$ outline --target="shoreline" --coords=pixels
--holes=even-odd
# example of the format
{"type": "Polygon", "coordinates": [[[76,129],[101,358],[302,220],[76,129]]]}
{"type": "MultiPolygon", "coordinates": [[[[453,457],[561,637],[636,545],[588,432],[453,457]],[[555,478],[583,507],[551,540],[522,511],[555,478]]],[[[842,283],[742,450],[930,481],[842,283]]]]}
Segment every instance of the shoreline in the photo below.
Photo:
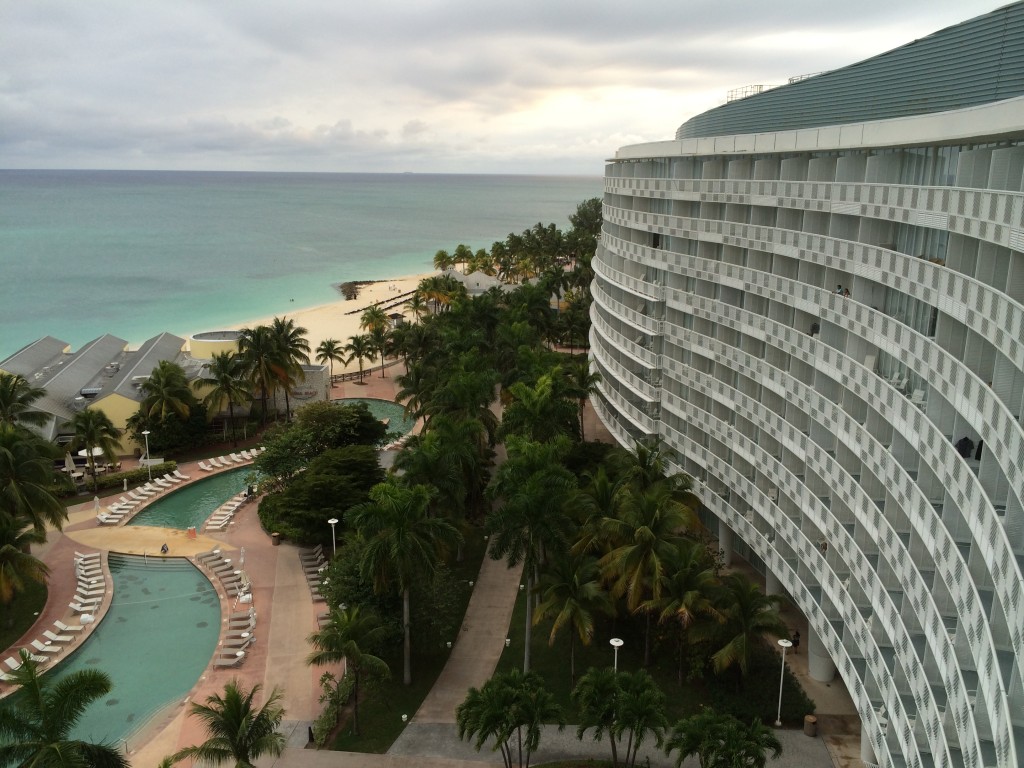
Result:
{"type": "MultiPolygon", "coordinates": [[[[305,327],[311,350],[310,361],[315,364],[316,350],[322,340],[336,338],[343,346],[352,337],[362,332],[359,326],[362,310],[374,304],[385,303],[415,289],[423,279],[440,273],[434,271],[364,282],[359,286],[359,296],[352,301],[341,296],[335,301],[302,307],[295,307],[286,312],[263,316],[236,323],[229,323],[221,328],[209,328],[204,331],[236,330],[257,325],[269,325],[276,316],[292,319],[298,327],[305,327]]],[[[358,370],[358,362],[353,362],[348,366],[334,365],[335,373],[358,370]]],[[[406,312],[400,307],[394,307],[390,312],[406,312]]],[[[185,336],[186,342],[191,337],[191,333],[185,336]]],[[[332,286],[337,290],[340,284],[336,283],[332,286]]]]}

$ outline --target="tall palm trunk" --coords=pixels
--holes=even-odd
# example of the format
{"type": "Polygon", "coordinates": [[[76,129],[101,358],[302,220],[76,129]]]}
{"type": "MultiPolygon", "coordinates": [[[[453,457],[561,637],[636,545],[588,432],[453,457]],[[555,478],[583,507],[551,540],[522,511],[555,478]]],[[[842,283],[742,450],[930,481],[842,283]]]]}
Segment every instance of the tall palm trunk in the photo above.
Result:
{"type": "Polygon", "coordinates": [[[524,673],[529,673],[530,669],[531,649],[531,641],[533,617],[532,585],[533,583],[532,572],[530,568],[525,569],[527,578],[526,589],[526,616],[525,639],[524,662],[524,673]]]}
{"type": "Polygon", "coordinates": [[[645,626],[644,649],[644,660],[643,664],[646,669],[650,664],[650,643],[651,615],[648,610],[645,614],[645,626]]]}
{"type": "Polygon", "coordinates": [[[358,667],[352,670],[353,674],[353,732],[356,736],[360,735],[359,720],[359,674],[358,667]]]}
{"type": "Polygon", "coordinates": [[[231,422],[231,429],[233,445],[236,449],[238,445],[235,422],[234,417],[234,410],[233,401],[229,399],[229,418],[231,422]]]}
{"type": "Polygon", "coordinates": [[[411,685],[411,647],[410,624],[410,590],[407,588],[403,590],[403,615],[404,649],[403,653],[404,661],[404,674],[403,681],[405,685],[411,685]]]}

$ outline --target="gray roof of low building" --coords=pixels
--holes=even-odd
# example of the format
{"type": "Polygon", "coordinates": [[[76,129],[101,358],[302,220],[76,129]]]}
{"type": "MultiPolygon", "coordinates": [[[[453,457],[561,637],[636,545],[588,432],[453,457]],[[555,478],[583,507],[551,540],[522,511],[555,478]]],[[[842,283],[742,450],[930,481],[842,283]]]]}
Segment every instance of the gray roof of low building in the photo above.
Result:
{"type": "Polygon", "coordinates": [[[40,379],[50,375],[48,368],[56,363],[71,347],[68,343],[51,336],[46,336],[25,346],[1,362],[0,369],[12,374],[22,376],[35,386],[40,379]]]}
{"type": "Polygon", "coordinates": [[[771,132],[881,120],[955,110],[1024,95],[1024,2],[1016,2],[855,64],[798,81],[717,107],[687,120],[677,130],[675,139],[771,132]]]}

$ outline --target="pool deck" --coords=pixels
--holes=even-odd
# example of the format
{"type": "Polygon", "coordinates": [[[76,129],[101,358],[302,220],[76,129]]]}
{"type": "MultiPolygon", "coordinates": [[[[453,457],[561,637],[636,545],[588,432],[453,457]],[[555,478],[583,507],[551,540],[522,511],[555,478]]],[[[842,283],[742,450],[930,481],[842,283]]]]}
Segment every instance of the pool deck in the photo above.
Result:
{"type": "MultiPolygon", "coordinates": [[[[487,750],[477,754],[453,734],[454,708],[468,686],[481,686],[491,674],[504,645],[494,639],[503,637],[518,589],[519,575],[490,560],[484,562],[459,639],[449,661],[423,706],[387,755],[306,751],[307,728],[320,711],[318,678],[330,667],[309,668],[304,661],[310,649],[306,639],[316,628],[316,614],[326,609],[323,603],[312,603],[296,548],[286,543],[275,547],[259,525],[255,502],[241,507],[229,529],[188,539],[185,531],[137,526],[98,526],[92,500],[69,508],[70,519],[63,532],[54,532],[36,552],[51,568],[49,600],[36,623],[14,648],[38,636],[57,619],[78,621],[67,607],[75,592],[74,552],[101,550],[151,554],[167,542],[170,556],[187,557],[218,547],[228,556],[245,547],[245,569],[252,585],[253,605],[257,613],[256,638],[243,664],[236,668],[216,668],[211,663],[184,700],[169,705],[129,740],[130,759],[133,766],[151,766],[181,747],[202,742],[206,736],[197,720],[187,717],[185,703],[222,692],[225,683],[234,678],[247,688],[258,683],[266,690],[281,686],[289,743],[282,758],[257,761],[262,767],[341,766],[348,768],[468,768],[496,763],[498,755],[487,750]]],[[[858,756],[859,736],[848,735],[841,750],[819,738],[809,739],[798,731],[781,733],[787,747],[786,766],[859,765],[859,761],[843,759],[858,756]]],[[[378,368],[367,372],[363,385],[353,382],[335,383],[331,398],[362,397],[394,399],[396,367],[388,368],[383,379],[378,368]]],[[[835,687],[823,686],[817,692],[806,674],[806,655],[786,658],[819,706],[828,701],[846,714],[835,687]]],[[[553,755],[563,749],[580,754],[590,753],[587,744],[576,742],[574,731],[571,739],[544,735],[553,755]]],[[[588,439],[612,440],[589,406],[584,420],[588,439]]],[[[209,475],[192,462],[179,468],[194,481],[209,475]]],[[[222,595],[222,621],[233,609],[233,599],[222,595]]]]}

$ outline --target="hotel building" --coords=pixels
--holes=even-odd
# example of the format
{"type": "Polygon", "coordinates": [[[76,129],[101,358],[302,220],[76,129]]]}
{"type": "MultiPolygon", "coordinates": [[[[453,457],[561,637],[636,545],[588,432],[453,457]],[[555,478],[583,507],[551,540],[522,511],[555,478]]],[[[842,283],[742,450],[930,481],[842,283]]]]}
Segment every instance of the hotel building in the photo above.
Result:
{"type": "Polygon", "coordinates": [[[769,593],[785,593],[806,617],[810,674],[818,681],[841,676],[862,718],[862,760],[883,766],[1024,766],[1024,79],[1024,3],[1015,3],[865,61],[738,98],[683,123],[674,140],[622,147],[606,167],[603,235],[594,262],[591,355],[602,382],[594,405],[620,443],[659,437],[678,469],[694,477],[707,507],[702,511],[727,560],[740,556],[764,576],[769,593]]]}

